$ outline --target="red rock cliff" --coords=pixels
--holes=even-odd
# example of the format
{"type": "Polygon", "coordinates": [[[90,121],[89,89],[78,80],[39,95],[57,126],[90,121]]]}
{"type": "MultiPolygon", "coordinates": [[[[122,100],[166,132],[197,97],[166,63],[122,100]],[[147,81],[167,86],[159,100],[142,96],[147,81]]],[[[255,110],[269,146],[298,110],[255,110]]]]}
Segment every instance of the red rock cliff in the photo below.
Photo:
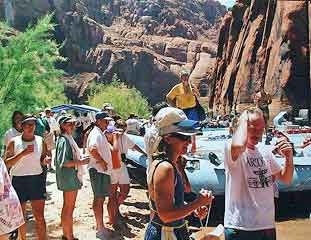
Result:
{"type": "Polygon", "coordinates": [[[310,88],[310,62],[309,35],[310,27],[307,10],[311,11],[310,3],[306,1],[292,1],[258,0],[246,1],[240,0],[224,17],[220,32],[217,59],[213,74],[210,79],[210,106],[215,112],[227,113],[234,109],[241,110],[253,102],[252,96],[257,89],[263,89],[274,97],[270,110],[274,116],[281,109],[290,109],[309,108],[311,99],[310,88]]]}

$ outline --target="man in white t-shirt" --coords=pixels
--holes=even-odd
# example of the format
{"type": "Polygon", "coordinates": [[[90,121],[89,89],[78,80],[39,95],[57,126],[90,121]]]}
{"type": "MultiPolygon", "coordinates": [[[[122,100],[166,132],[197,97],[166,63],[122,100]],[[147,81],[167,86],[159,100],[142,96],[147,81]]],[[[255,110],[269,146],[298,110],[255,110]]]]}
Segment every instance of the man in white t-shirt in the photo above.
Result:
{"type": "Polygon", "coordinates": [[[293,150],[291,145],[286,138],[280,138],[276,146],[277,152],[285,157],[284,167],[279,166],[270,150],[256,146],[261,139],[265,128],[265,123],[262,111],[257,108],[244,111],[240,118],[239,126],[233,136],[232,143],[227,145],[225,149],[225,170],[226,174],[225,203],[225,216],[224,220],[226,240],[247,240],[251,239],[266,240],[272,240],[276,239],[275,223],[275,213],[273,183],[275,179],[287,184],[291,184],[293,173],[293,150]]]}
{"type": "Polygon", "coordinates": [[[104,112],[98,112],[95,117],[96,119],[95,126],[90,133],[87,140],[87,148],[90,155],[90,162],[88,166],[89,170],[91,184],[94,195],[93,208],[94,213],[96,220],[96,231],[97,229],[96,237],[102,239],[109,239],[110,235],[109,231],[105,227],[103,220],[103,206],[105,199],[105,197],[109,197],[111,182],[110,176],[112,168],[112,160],[110,148],[104,132],[112,119],[104,112]]]}

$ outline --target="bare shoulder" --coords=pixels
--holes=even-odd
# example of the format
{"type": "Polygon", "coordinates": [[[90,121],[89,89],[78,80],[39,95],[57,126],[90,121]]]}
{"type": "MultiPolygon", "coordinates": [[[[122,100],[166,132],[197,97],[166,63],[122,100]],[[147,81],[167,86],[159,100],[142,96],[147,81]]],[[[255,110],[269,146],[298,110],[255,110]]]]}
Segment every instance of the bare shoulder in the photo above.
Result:
{"type": "Polygon", "coordinates": [[[172,169],[172,170],[174,169],[172,164],[170,162],[161,160],[156,160],[155,162],[154,160],[153,167],[162,171],[166,171],[172,169]]]}

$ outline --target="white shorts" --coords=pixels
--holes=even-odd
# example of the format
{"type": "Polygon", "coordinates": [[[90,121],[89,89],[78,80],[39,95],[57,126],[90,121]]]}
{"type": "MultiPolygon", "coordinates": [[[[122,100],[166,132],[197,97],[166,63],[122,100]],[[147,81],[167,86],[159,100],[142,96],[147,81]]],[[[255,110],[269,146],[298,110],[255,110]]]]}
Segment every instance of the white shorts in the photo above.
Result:
{"type": "Polygon", "coordinates": [[[130,184],[130,180],[127,168],[125,164],[126,163],[121,162],[121,168],[117,169],[112,169],[110,176],[111,178],[111,184],[130,184]]]}

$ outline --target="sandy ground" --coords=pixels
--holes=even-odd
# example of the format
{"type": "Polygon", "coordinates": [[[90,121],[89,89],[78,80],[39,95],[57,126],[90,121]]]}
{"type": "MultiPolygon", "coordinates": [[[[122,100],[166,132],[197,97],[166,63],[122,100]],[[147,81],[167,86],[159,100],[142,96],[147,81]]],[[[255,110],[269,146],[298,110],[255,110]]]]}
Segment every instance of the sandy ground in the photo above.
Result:
{"type": "MultiPolygon", "coordinates": [[[[121,230],[115,231],[111,239],[143,239],[144,231],[149,218],[148,201],[145,189],[138,184],[134,182],[131,185],[130,195],[123,206],[121,206],[121,212],[127,213],[128,217],[121,226],[121,230]]],[[[75,236],[82,240],[96,240],[95,221],[92,209],[92,202],[93,196],[88,175],[86,174],[83,188],[79,192],[74,215],[74,230],[75,236]]],[[[60,224],[60,216],[62,205],[62,192],[57,190],[55,179],[55,174],[49,172],[47,184],[48,199],[46,203],[46,208],[45,215],[48,228],[48,234],[50,239],[60,239],[62,232],[60,224]]],[[[311,219],[296,219],[277,223],[277,229],[278,239],[285,240],[301,240],[310,239],[311,233],[311,219]]],[[[27,224],[28,232],[27,239],[34,240],[35,238],[34,221],[31,217],[27,224]]],[[[105,213],[105,221],[108,222],[107,211],[105,213]]]]}

